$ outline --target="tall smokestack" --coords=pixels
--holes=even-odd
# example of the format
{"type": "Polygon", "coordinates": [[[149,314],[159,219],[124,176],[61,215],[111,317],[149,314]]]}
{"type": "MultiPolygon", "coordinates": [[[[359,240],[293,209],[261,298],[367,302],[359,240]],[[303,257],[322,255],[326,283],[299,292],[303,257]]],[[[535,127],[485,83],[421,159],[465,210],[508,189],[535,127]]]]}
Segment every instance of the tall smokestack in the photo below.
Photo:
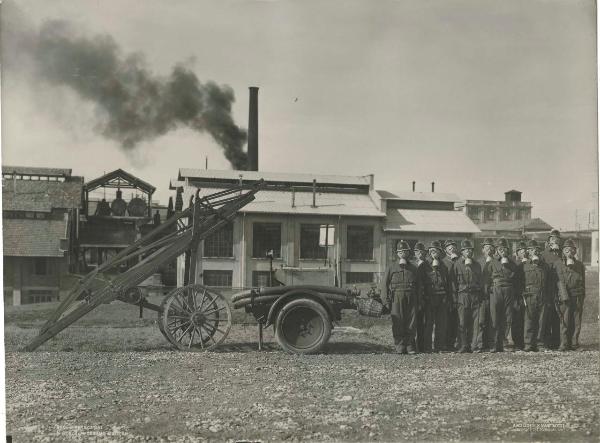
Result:
{"type": "Polygon", "coordinates": [[[435,182],[431,182],[431,191],[432,193],[435,192],[435,182]]]}
{"type": "Polygon", "coordinates": [[[247,152],[248,150],[248,166],[247,170],[254,171],[258,171],[258,93],[259,87],[249,87],[249,112],[248,135],[247,152]]]}
{"type": "Polygon", "coordinates": [[[415,192],[416,184],[416,183],[414,180],[412,183],[412,191],[415,192]]]}

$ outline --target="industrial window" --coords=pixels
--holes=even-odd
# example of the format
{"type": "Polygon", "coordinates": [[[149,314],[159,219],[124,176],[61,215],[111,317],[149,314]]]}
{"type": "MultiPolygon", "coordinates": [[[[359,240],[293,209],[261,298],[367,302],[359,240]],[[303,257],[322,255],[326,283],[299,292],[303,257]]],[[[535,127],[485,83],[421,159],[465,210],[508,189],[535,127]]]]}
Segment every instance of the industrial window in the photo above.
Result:
{"type": "Polygon", "coordinates": [[[494,208],[486,208],[485,211],[485,221],[495,221],[496,213],[496,209],[494,208]]]}
{"type": "Polygon", "coordinates": [[[501,220],[504,221],[508,221],[512,218],[510,217],[511,213],[510,209],[503,209],[501,212],[501,220]]]}
{"type": "Polygon", "coordinates": [[[519,220],[523,219],[523,211],[521,210],[517,210],[516,212],[515,210],[515,215],[517,220],[519,220]]]}
{"type": "Polygon", "coordinates": [[[370,272],[346,272],[346,284],[372,283],[374,280],[374,273],[370,272]]]}
{"type": "Polygon", "coordinates": [[[252,274],[252,286],[255,287],[268,287],[270,282],[270,271],[253,271],[252,274]]]}
{"type": "MultiPolygon", "coordinates": [[[[324,241],[322,247],[320,243],[321,230],[326,231],[326,225],[310,224],[312,225],[301,225],[300,232],[300,258],[307,259],[325,259],[327,256],[327,248],[324,241]]],[[[332,239],[327,238],[327,242],[330,243],[332,239]]]]}
{"type": "Polygon", "coordinates": [[[35,275],[44,276],[42,275],[47,275],[48,271],[47,266],[47,260],[44,258],[36,258],[34,259],[33,270],[35,275]]]}
{"type": "Polygon", "coordinates": [[[233,224],[229,223],[204,240],[204,257],[233,257],[233,224]]]}
{"type": "Polygon", "coordinates": [[[479,208],[477,207],[469,207],[468,210],[468,215],[470,219],[478,221],[479,219],[479,208]]]}
{"type": "Polygon", "coordinates": [[[347,259],[368,260],[373,260],[373,226],[348,226],[347,233],[347,259]]]}
{"type": "Polygon", "coordinates": [[[253,223],[253,252],[252,257],[257,258],[265,258],[267,253],[271,250],[273,251],[273,257],[278,258],[281,256],[281,223],[253,223]]]}
{"type": "Polygon", "coordinates": [[[221,287],[232,287],[232,277],[233,271],[229,270],[204,270],[203,273],[203,279],[204,285],[208,286],[221,287]]]}
{"type": "Polygon", "coordinates": [[[57,291],[49,289],[29,289],[24,295],[22,302],[24,304],[44,303],[56,301],[58,300],[58,296],[57,291]]]}

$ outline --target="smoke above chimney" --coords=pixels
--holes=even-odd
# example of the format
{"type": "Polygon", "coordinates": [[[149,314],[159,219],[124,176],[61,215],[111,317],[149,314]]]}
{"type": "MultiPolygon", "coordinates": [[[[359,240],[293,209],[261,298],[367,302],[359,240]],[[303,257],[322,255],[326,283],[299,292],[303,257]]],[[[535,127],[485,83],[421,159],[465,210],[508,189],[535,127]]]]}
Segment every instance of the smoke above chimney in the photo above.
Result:
{"type": "Polygon", "coordinates": [[[93,101],[99,110],[98,130],[104,137],[117,141],[124,151],[134,149],[141,141],[150,141],[179,127],[187,127],[202,133],[208,133],[223,148],[225,156],[234,169],[246,169],[248,160],[243,148],[247,138],[246,131],[235,124],[231,112],[235,97],[231,87],[210,81],[201,83],[189,67],[183,64],[176,65],[168,76],[162,77],[155,75],[148,70],[142,54],[124,54],[111,36],[105,35],[88,36],[79,34],[65,21],[50,21],[43,24],[39,31],[31,37],[32,44],[28,46],[36,66],[37,76],[53,85],[69,87],[83,99],[93,101]]]}

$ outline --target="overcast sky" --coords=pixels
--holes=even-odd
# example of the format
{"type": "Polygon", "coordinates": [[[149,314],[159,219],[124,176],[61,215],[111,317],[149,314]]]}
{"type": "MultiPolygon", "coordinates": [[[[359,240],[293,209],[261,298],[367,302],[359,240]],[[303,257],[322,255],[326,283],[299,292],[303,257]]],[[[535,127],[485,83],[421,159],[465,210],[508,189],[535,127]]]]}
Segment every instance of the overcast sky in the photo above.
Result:
{"type": "Polygon", "coordinates": [[[21,1],[15,14],[13,1],[5,0],[2,6],[3,53],[2,80],[2,164],[66,167],[90,180],[119,166],[156,185],[162,203],[169,197],[168,184],[180,167],[203,167],[207,155],[210,169],[231,168],[212,137],[183,128],[138,146],[133,153],[125,154],[113,140],[103,138],[96,130],[99,110],[70,91],[34,79],[8,49],[13,30],[24,25],[15,19],[20,13],[34,28],[49,19],[65,19],[90,36],[106,33],[113,37],[124,53],[143,52],[148,68],[158,75],[168,75],[176,62],[189,62],[199,79],[230,85],[237,95],[233,111],[237,124],[247,127],[248,86],[259,85],[259,137],[260,169],[266,171],[327,173],[347,175],[374,174],[377,189],[408,190],[415,179],[418,190],[427,191],[434,180],[438,192],[452,192],[468,199],[503,200],[505,190],[522,190],[524,200],[533,202],[533,214],[558,227],[574,227],[576,210],[583,228],[597,201],[596,33],[595,2],[568,0],[466,1],[176,1],[21,1]]]}

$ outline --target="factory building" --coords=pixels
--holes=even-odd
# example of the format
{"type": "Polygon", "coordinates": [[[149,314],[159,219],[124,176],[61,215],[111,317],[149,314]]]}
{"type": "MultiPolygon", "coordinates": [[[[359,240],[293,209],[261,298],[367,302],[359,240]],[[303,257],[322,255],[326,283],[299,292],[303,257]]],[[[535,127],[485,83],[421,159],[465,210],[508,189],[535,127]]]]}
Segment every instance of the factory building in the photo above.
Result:
{"type": "MultiPolygon", "coordinates": [[[[267,253],[273,251],[272,269],[286,271],[290,283],[301,284],[305,274],[324,284],[345,286],[350,285],[366,285],[378,282],[390,261],[395,259],[394,247],[397,240],[405,239],[413,246],[419,240],[429,243],[434,240],[470,238],[480,230],[463,212],[454,210],[454,204],[461,200],[454,194],[412,192],[396,193],[374,190],[374,176],[347,176],[273,173],[250,171],[224,171],[189,169],[181,169],[177,180],[172,180],[170,188],[177,191],[176,201],[187,202],[198,191],[201,197],[241,184],[250,186],[263,177],[267,183],[266,189],[258,192],[256,200],[241,209],[231,224],[203,242],[199,250],[197,260],[197,280],[209,286],[230,287],[268,286],[271,266],[267,253]],[[318,276],[320,270],[323,276],[321,281],[318,276]]],[[[184,260],[180,260],[178,268],[178,282],[183,283],[184,260]]]]}
{"type": "Polygon", "coordinates": [[[455,210],[455,206],[461,199],[455,194],[434,192],[434,186],[432,182],[432,192],[399,192],[379,191],[382,209],[386,214],[384,227],[387,256],[391,258],[396,256],[394,249],[397,241],[401,239],[407,241],[412,248],[419,240],[427,246],[436,239],[442,243],[448,239],[454,240],[459,244],[462,239],[473,239],[480,231],[473,221],[466,216],[462,211],[455,210]]]}
{"type": "MultiPolygon", "coordinates": [[[[197,280],[209,286],[232,287],[268,286],[271,264],[268,254],[272,250],[272,267],[286,272],[295,284],[301,284],[306,271],[323,284],[342,285],[373,282],[385,268],[385,252],[382,248],[384,213],[380,208],[380,199],[374,189],[372,176],[357,177],[353,176],[266,173],[253,171],[224,171],[181,169],[177,181],[171,183],[171,188],[179,189],[176,201],[187,202],[198,190],[201,197],[241,184],[250,186],[262,178],[267,182],[266,188],[258,193],[255,200],[240,210],[233,222],[202,243],[197,258],[197,280]]],[[[183,260],[180,260],[178,282],[183,282],[183,260]]]]}
{"type": "Polygon", "coordinates": [[[532,207],[531,203],[522,201],[522,192],[515,190],[505,191],[505,199],[501,201],[483,200],[466,200],[462,206],[463,210],[468,217],[478,225],[486,223],[495,223],[507,221],[525,221],[531,219],[531,211],[532,207]]]}
{"type": "Polygon", "coordinates": [[[2,166],[3,241],[3,268],[4,304],[15,305],[55,301],[73,284],[67,276],[68,272],[74,270],[73,252],[77,241],[79,212],[82,206],[82,193],[83,177],[71,176],[71,169],[7,166],[2,166]]]}
{"type": "MultiPolygon", "coordinates": [[[[149,203],[155,191],[155,187],[122,169],[118,169],[85,183],[83,187],[84,203],[81,220],[81,233],[78,244],[78,258],[80,272],[85,273],[102,264],[144,234],[147,225],[152,223],[153,219],[152,209],[149,203]]],[[[129,267],[132,263],[124,263],[123,268],[129,267]]]]}

